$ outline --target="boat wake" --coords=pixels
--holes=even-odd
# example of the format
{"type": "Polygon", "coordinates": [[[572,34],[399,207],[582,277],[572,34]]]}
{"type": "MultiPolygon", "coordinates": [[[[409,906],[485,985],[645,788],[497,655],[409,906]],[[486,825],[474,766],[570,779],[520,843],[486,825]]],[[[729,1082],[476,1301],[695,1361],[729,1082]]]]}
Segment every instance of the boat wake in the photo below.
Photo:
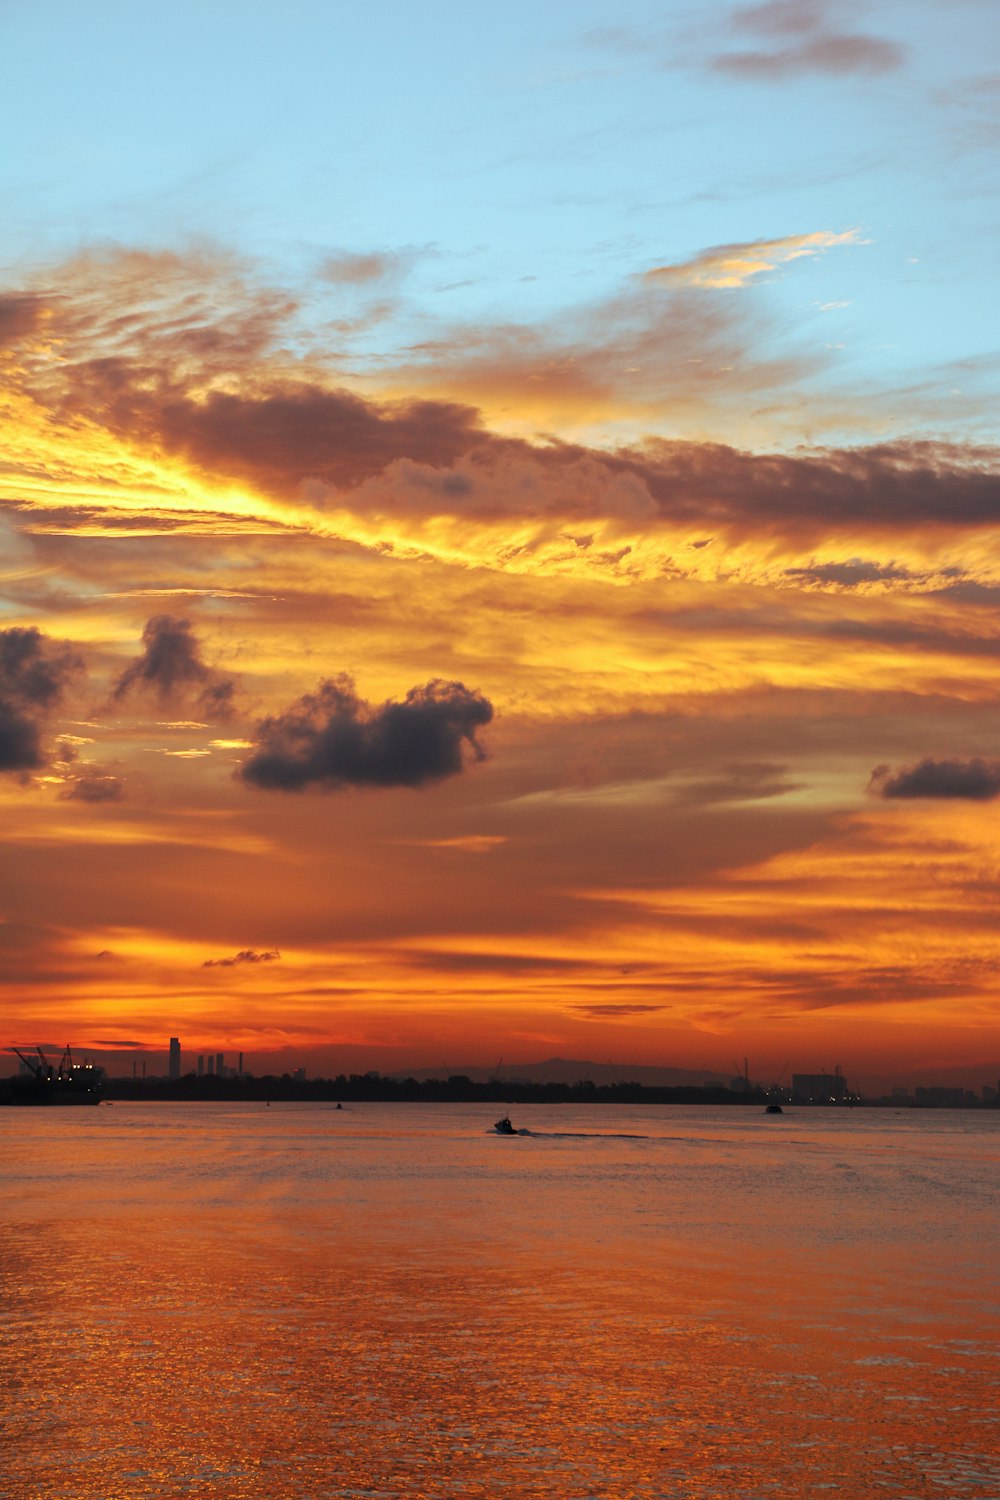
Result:
{"type": "Polygon", "coordinates": [[[542,1139],[637,1139],[642,1140],[649,1139],[648,1135],[633,1133],[612,1132],[552,1131],[537,1131],[526,1128],[519,1128],[514,1133],[520,1136],[542,1139]]]}

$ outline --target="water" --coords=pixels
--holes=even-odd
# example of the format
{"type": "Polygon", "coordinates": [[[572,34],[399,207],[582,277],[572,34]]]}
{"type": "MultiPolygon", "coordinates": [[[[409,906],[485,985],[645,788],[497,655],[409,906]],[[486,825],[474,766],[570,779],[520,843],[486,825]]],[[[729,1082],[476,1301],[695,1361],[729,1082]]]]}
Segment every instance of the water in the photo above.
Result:
{"type": "Polygon", "coordinates": [[[997,1226],[1000,1113],[798,1110],[777,1118],[742,1109],[522,1107],[514,1122],[532,1133],[496,1138],[489,1107],[442,1105],[115,1105],[92,1110],[0,1110],[0,1373],[4,1500],[178,1500],[324,1500],[342,1497],[485,1500],[773,1500],[812,1495],[1000,1499],[1000,1363],[997,1226]]]}

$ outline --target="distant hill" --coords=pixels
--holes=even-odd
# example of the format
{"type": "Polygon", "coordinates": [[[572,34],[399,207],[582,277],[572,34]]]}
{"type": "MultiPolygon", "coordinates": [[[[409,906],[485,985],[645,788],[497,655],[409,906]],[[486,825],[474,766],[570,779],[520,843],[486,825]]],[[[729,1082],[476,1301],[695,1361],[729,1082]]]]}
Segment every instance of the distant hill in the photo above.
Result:
{"type": "Polygon", "coordinates": [[[559,1058],[552,1059],[533,1063],[505,1063],[498,1069],[464,1065],[399,1071],[388,1075],[393,1078],[404,1079],[410,1077],[420,1081],[451,1076],[464,1076],[475,1082],[488,1082],[493,1080],[572,1084],[588,1080],[597,1085],[613,1085],[617,1083],[637,1083],[646,1086],[678,1087],[711,1085],[728,1087],[733,1074],[668,1067],[655,1067],[623,1063],[617,1064],[559,1058]]]}

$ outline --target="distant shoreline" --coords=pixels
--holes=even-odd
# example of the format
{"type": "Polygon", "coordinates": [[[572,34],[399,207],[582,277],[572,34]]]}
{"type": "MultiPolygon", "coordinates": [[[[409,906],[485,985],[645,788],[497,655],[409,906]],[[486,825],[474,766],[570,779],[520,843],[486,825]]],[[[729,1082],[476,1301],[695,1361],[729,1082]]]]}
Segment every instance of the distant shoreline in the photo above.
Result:
{"type": "MultiPolygon", "coordinates": [[[[143,1079],[106,1078],[102,1095],[107,1101],[234,1102],[351,1102],[474,1103],[511,1106],[538,1104],[648,1105],[712,1105],[763,1109],[772,1096],[759,1087],[744,1091],[718,1086],[660,1086],[628,1083],[597,1085],[583,1081],[572,1084],[509,1080],[478,1082],[460,1074],[446,1079],[403,1079],[357,1075],[303,1081],[287,1075],[245,1076],[233,1079],[189,1074],[175,1080],[160,1077],[143,1079]]],[[[925,1103],[909,1098],[877,1098],[819,1102],[781,1096],[783,1106],[797,1108],[947,1108],[994,1109],[1000,1102],[925,1103]]],[[[10,1080],[0,1081],[0,1104],[10,1098],[10,1080]]]]}

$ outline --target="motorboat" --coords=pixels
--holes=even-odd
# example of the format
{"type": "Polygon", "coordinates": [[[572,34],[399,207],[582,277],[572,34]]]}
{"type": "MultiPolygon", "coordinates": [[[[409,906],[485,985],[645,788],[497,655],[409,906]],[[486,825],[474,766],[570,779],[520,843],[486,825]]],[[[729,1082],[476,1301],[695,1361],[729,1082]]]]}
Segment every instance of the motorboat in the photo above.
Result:
{"type": "Polygon", "coordinates": [[[510,1119],[509,1114],[506,1114],[494,1123],[494,1131],[500,1135],[511,1136],[518,1134],[510,1119]]]}

